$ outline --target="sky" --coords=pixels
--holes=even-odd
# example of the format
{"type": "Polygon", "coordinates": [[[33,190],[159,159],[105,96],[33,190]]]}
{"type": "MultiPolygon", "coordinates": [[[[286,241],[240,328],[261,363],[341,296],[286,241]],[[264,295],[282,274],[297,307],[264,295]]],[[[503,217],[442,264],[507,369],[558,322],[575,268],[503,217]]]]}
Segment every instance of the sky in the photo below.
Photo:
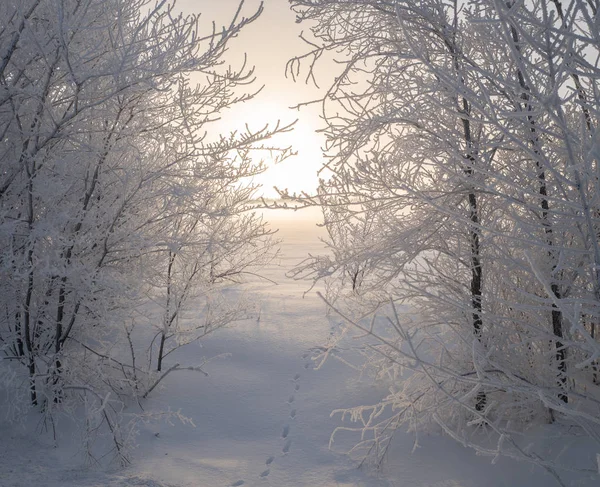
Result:
{"type": "MultiPolygon", "coordinates": [[[[296,104],[319,98],[320,89],[305,83],[303,77],[296,82],[285,76],[286,63],[291,57],[307,52],[307,45],[298,37],[306,26],[295,23],[295,14],[291,11],[287,0],[265,0],[263,13],[258,20],[244,29],[231,45],[227,60],[235,66],[242,61],[245,52],[251,65],[255,65],[256,87],[264,85],[264,89],[255,99],[239,105],[223,115],[223,119],[215,128],[225,131],[242,129],[247,122],[251,128],[262,128],[266,123],[275,124],[279,119],[284,124],[298,120],[293,133],[281,135],[274,139],[275,146],[291,146],[299,154],[277,165],[273,165],[266,154],[265,162],[271,167],[255,180],[263,185],[259,193],[266,197],[277,196],[273,186],[293,192],[314,191],[318,183],[317,172],[323,161],[321,148],[324,143],[324,137],[314,131],[324,125],[320,119],[318,106],[305,107],[300,110],[290,109],[296,104]]],[[[229,23],[239,4],[239,0],[177,0],[177,7],[185,13],[201,13],[204,20],[201,25],[209,25],[213,19],[219,26],[229,23]]],[[[253,14],[260,5],[260,0],[245,0],[242,12],[246,18],[253,14]]]]}

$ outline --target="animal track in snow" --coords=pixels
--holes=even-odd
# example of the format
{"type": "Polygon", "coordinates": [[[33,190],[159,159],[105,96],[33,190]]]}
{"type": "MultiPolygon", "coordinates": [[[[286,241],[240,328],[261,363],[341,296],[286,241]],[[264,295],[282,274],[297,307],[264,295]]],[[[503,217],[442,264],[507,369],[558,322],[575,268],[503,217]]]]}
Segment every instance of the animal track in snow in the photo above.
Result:
{"type": "Polygon", "coordinates": [[[231,483],[231,487],[237,487],[241,486],[245,484],[245,481],[243,480],[239,480],[232,484],[231,483]]]}
{"type": "MultiPolygon", "coordinates": [[[[284,442],[281,451],[284,456],[290,452],[292,444],[292,439],[289,437],[291,428],[289,424],[285,424],[282,429],[281,436],[284,442]]],[[[270,476],[271,466],[276,458],[273,456],[269,456],[265,461],[266,468],[263,472],[259,474],[259,477],[264,479],[270,476]]],[[[291,380],[294,384],[294,391],[297,392],[300,390],[300,386],[299,381],[301,377],[301,373],[296,373],[291,380]]],[[[288,397],[287,404],[291,406],[295,403],[295,395],[292,394],[288,397]]],[[[289,417],[291,419],[295,419],[297,415],[297,409],[295,408],[290,410],[289,417]]],[[[230,486],[231,487],[239,487],[245,484],[244,480],[240,480],[230,486]]],[[[307,352],[302,355],[303,359],[308,360],[311,354],[311,353],[307,352]]],[[[304,365],[304,369],[309,369],[311,365],[311,361],[307,361],[304,365]]]]}
{"type": "Polygon", "coordinates": [[[287,454],[290,450],[292,442],[291,439],[288,439],[285,443],[282,449],[282,452],[285,454],[287,454]]]}

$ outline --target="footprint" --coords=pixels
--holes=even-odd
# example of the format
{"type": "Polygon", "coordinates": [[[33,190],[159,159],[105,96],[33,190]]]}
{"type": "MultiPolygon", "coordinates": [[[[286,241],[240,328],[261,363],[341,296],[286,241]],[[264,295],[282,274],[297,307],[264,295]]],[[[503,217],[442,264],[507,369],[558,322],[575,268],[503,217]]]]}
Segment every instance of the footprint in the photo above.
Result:
{"type": "Polygon", "coordinates": [[[290,428],[289,425],[285,425],[282,432],[282,438],[286,439],[289,434],[289,432],[290,428]]]}
{"type": "Polygon", "coordinates": [[[311,353],[307,352],[303,354],[302,357],[304,359],[308,358],[310,354],[311,353]]]}
{"type": "Polygon", "coordinates": [[[306,363],[304,366],[305,369],[309,369],[310,365],[310,363],[306,363]]]}
{"type": "Polygon", "coordinates": [[[285,443],[282,449],[282,452],[285,454],[289,452],[291,447],[292,442],[289,438],[285,443]]]}
{"type": "Polygon", "coordinates": [[[290,418],[294,419],[296,417],[297,411],[298,410],[294,409],[290,412],[290,418]]]}
{"type": "Polygon", "coordinates": [[[300,374],[296,374],[293,379],[295,381],[296,381],[300,378],[300,374]]]}
{"type": "Polygon", "coordinates": [[[270,473],[270,469],[267,469],[261,473],[260,476],[262,478],[266,478],[270,473]]]}
{"type": "Polygon", "coordinates": [[[231,483],[231,487],[237,487],[241,486],[245,484],[245,481],[243,480],[239,480],[232,484],[231,483]]]}
{"type": "Polygon", "coordinates": [[[270,456],[266,461],[265,463],[266,465],[270,465],[274,460],[275,458],[274,456],[270,456]]]}
{"type": "Polygon", "coordinates": [[[301,385],[297,384],[295,386],[295,391],[299,391],[300,390],[300,386],[301,385]]]}
{"type": "Polygon", "coordinates": [[[288,402],[289,404],[293,403],[295,399],[295,397],[293,394],[289,396],[288,402]]]}

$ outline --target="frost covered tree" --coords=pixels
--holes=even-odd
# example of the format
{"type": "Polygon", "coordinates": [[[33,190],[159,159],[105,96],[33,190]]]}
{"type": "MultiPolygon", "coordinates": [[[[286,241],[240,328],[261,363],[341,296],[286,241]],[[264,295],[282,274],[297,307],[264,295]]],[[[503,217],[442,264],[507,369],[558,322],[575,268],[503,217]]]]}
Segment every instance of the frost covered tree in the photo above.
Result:
{"type": "Polygon", "coordinates": [[[242,15],[243,0],[228,26],[200,31],[200,15],[176,15],[174,2],[147,0],[27,0],[0,3],[0,258],[0,349],[3,355],[2,366],[14,370],[13,397],[28,396],[28,402],[48,413],[57,408],[68,410],[80,401],[89,406],[113,433],[116,450],[122,450],[113,413],[120,407],[117,399],[139,395],[153,380],[135,354],[151,346],[159,372],[166,353],[244,315],[242,308],[218,305],[219,287],[269,258],[273,242],[261,218],[251,211],[252,177],[265,169],[251,154],[275,133],[289,129],[278,125],[255,131],[217,135],[209,128],[224,110],[253,96],[246,86],[254,81],[253,70],[245,64],[236,69],[224,63],[229,42],[260,15],[262,6],[248,18],[242,15]],[[207,311],[179,324],[180,316],[190,298],[207,311]],[[155,327],[157,340],[143,344],[133,328],[155,327]],[[148,304],[157,304],[163,316],[148,316],[148,304]],[[129,359],[123,349],[131,348],[129,359]]]}
{"type": "MultiPolygon", "coordinates": [[[[299,197],[303,203],[323,206],[332,251],[297,269],[300,274],[341,282],[360,269],[360,293],[352,281],[332,305],[345,320],[378,339],[372,358],[381,376],[396,377],[402,369],[413,369],[411,377],[392,380],[390,395],[377,405],[352,410],[354,420],[364,422],[358,429],[373,433],[359,445],[380,460],[396,427],[406,422],[417,428],[434,422],[456,439],[490,456],[501,454],[537,463],[554,473],[559,460],[524,447],[523,426],[548,421],[563,434],[599,439],[597,367],[600,344],[597,339],[598,293],[598,107],[598,17],[596,1],[544,1],[520,2],[428,0],[421,2],[395,1],[291,0],[300,22],[308,21],[312,35],[310,52],[289,62],[289,72],[298,77],[304,68],[309,80],[320,58],[336,57],[341,69],[321,101],[329,159],[325,166],[333,175],[322,183],[315,197],[299,197]],[[357,302],[361,310],[377,310],[370,325],[353,316],[357,302]],[[478,436],[477,426],[494,431],[497,442],[494,447],[478,436]],[[359,238],[357,228],[370,228],[368,238],[359,238]],[[410,311],[399,313],[400,304],[410,311]]],[[[582,471],[597,472],[592,452],[582,471]]]]}

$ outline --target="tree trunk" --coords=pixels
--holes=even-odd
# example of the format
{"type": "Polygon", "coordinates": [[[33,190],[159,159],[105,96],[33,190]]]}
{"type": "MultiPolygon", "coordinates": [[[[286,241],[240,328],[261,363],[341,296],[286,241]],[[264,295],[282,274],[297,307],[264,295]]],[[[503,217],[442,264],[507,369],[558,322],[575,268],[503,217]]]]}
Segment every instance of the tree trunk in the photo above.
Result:
{"type": "Polygon", "coordinates": [[[166,336],[164,332],[161,335],[159,349],[157,361],[157,370],[159,373],[162,369],[162,364],[164,352],[164,347],[166,339],[166,336]]]}
{"type": "MultiPolygon", "coordinates": [[[[550,210],[548,197],[545,171],[540,161],[541,153],[539,146],[539,138],[537,132],[536,121],[533,115],[529,114],[527,120],[529,125],[530,143],[537,158],[535,162],[538,172],[539,194],[541,198],[540,205],[542,212],[542,224],[546,239],[546,243],[549,249],[548,254],[552,261],[550,275],[553,282],[550,283],[554,301],[561,299],[561,293],[553,275],[556,268],[556,259],[553,251],[554,243],[552,223],[549,214],[550,210]]],[[[557,383],[561,390],[558,397],[562,402],[568,403],[567,382],[566,350],[562,342],[563,334],[563,314],[553,301],[551,316],[552,331],[555,337],[555,356],[558,370],[557,383]]],[[[526,112],[533,112],[533,107],[531,103],[530,90],[520,69],[517,69],[517,77],[522,91],[521,98],[525,104],[526,112]]],[[[509,26],[516,52],[520,53],[519,36],[514,24],[509,26]]],[[[513,3],[508,3],[509,9],[513,3]]]]}

